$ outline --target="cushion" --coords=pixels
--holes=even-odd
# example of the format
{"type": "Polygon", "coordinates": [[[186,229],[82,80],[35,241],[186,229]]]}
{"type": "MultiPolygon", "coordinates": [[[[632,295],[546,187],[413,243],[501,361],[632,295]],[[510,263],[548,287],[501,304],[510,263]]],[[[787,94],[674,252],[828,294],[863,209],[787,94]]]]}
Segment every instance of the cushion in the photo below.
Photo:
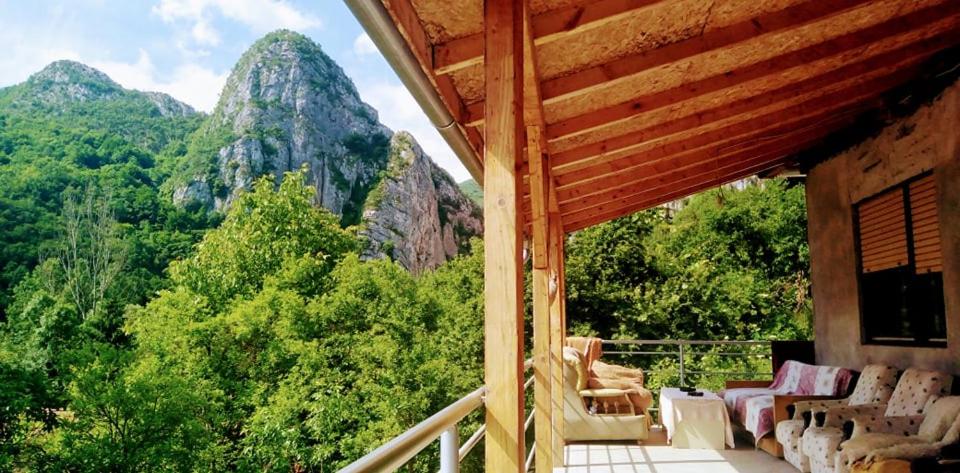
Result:
{"type": "Polygon", "coordinates": [[[888,417],[904,416],[922,414],[931,397],[948,394],[953,378],[940,372],[909,368],[904,373],[898,383],[889,401],[884,415],[888,417]]]}
{"type": "Polygon", "coordinates": [[[926,412],[924,419],[919,428],[918,436],[928,442],[937,442],[942,439],[960,414],[960,396],[938,397],[930,406],[926,412]]]}
{"type": "Polygon", "coordinates": [[[898,368],[882,365],[866,365],[862,371],[854,391],[849,398],[848,405],[860,405],[887,402],[892,394],[897,380],[898,368]]]}
{"type": "Polygon", "coordinates": [[[583,356],[577,349],[569,347],[564,347],[563,352],[563,358],[565,363],[567,363],[575,369],[577,373],[576,390],[580,391],[587,388],[588,376],[583,356]]]}

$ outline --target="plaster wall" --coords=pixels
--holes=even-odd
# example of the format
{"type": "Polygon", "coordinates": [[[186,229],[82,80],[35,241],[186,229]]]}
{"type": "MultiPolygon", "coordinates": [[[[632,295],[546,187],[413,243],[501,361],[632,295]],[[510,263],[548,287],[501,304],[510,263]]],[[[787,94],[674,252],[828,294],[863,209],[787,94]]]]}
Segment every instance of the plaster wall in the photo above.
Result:
{"type": "Polygon", "coordinates": [[[956,83],[944,91],[937,100],[882,130],[880,134],[814,167],[808,174],[807,187],[808,226],[814,306],[815,343],[818,363],[843,366],[858,369],[869,363],[885,363],[903,368],[917,366],[960,374],[960,83],[956,83]],[[933,171],[938,187],[938,200],[944,268],[943,272],[948,342],[946,348],[925,348],[866,345],[862,343],[853,215],[853,204],[928,170],[933,171]]]}

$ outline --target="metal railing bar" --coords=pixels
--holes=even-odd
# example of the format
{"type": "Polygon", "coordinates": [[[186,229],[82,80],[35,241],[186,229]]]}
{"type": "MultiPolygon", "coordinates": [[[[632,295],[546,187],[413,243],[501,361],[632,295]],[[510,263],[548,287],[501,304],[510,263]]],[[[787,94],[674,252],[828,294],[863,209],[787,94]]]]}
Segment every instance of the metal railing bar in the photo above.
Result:
{"type": "Polygon", "coordinates": [[[530,471],[532,466],[536,450],[536,443],[532,441],[531,445],[531,449],[526,459],[525,464],[525,471],[530,471]]]}
{"type": "Polygon", "coordinates": [[[530,413],[526,419],[524,425],[524,432],[526,432],[529,428],[533,421],[534,417],[535,409],[531,409],[530,413]]]}
{"type": "Polygon", "coordinates": [[[485,435],[487,425],[483,424],[475,431],[467,441],[463,443],[459,450],[459,459],[461,463],[468,454],[469,454],[485,435]]]}
{"type": "Polygon", "coordinates": [[[641,345],[755,345],[755,346],[771,344],[771,341],[755,341],[733,340],[721,340],[717,341],[703,340],[603,340],[602,343],[616,345],[624,344],[641,345]]]}
{"type": "Polygon", "coordinates": [[[679,355],[679,351],[663,352],[651,352],[629,351],[604,351],[603,355],[679,355]]]}
{"type": "Polygon", "coordinates": [[[483,404],[483,399],[486,389],[481,387],[391,440],[343,469],[340,473],[356,473],[372,471],[393,471],[401,467],[414,457],[427,446],[438,438],[442,432],[455,425],[461,420],[483,404]]]}

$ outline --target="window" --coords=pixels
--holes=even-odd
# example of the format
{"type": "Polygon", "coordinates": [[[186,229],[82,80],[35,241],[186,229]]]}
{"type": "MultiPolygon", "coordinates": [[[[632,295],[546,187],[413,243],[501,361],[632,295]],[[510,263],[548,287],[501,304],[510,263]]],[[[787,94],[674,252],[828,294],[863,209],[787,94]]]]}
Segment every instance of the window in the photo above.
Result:
{"type": "Polygon", "coordinates": [[[921,346],[946,346],[945,312],[943,290],[941,245],[935,181],[932,175],[928,174],[911,180],[861,202],[854,207],[859,260],[862,333],[864,343],[921,346]]]}

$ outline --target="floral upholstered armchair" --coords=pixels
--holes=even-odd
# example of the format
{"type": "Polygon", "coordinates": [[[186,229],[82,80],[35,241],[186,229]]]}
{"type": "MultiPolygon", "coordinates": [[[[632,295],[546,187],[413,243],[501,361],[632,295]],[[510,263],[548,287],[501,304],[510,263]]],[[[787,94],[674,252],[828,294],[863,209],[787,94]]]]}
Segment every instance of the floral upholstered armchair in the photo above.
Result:
{"type": "Polygon", "coordinates": [[[931,399],[922,420],[917,422],[909,416],[897,418],[898,422],[869,416],[856,417],[850,422],[854,424],[853,437],[842,445],[836,461],[845,469],[856,470],[869,470],[874,463],[890,459],[913,460],[921,458],[932,458],[938,456],[943,448],[960,441],[960,396],[948,396],[931,399]]]}
{"type": "Polygon", "coordinates": [[[803,453],[800,445],[803,432],[812,424],[813,414],[820,412],[826,412],[829,408],[867,405],[887,402],[892,394],[898,374],[897,368],[883,365],[869,365],[863,368],[853,392],[847,399],[800,401],[793,404],[793,411],[791,419],[777,423],[775,430],[777,441],[782,445],[785,459],[803,473],[809,473],[811,469],[807,455],[803,453]]]}
{"type": "Polygon", "coordinates": [[[905,371],[897,383],[895,389],[888,402],[863,405],[828,408],[826,412],[815,415],[816,426],[812,426],[803,433],[800,444],[803,453],[809,457],[810,466],[813,473],[844,473],[849,471],[849,466],[837,461],[838,451],[845,439],[843,428],[846,422],[864,416],[897,425],[913,422],[917,425],[922,421],[925,407],[932,398],[949,393],[953,377],[939,372],[910,368],[905,371]]]}

